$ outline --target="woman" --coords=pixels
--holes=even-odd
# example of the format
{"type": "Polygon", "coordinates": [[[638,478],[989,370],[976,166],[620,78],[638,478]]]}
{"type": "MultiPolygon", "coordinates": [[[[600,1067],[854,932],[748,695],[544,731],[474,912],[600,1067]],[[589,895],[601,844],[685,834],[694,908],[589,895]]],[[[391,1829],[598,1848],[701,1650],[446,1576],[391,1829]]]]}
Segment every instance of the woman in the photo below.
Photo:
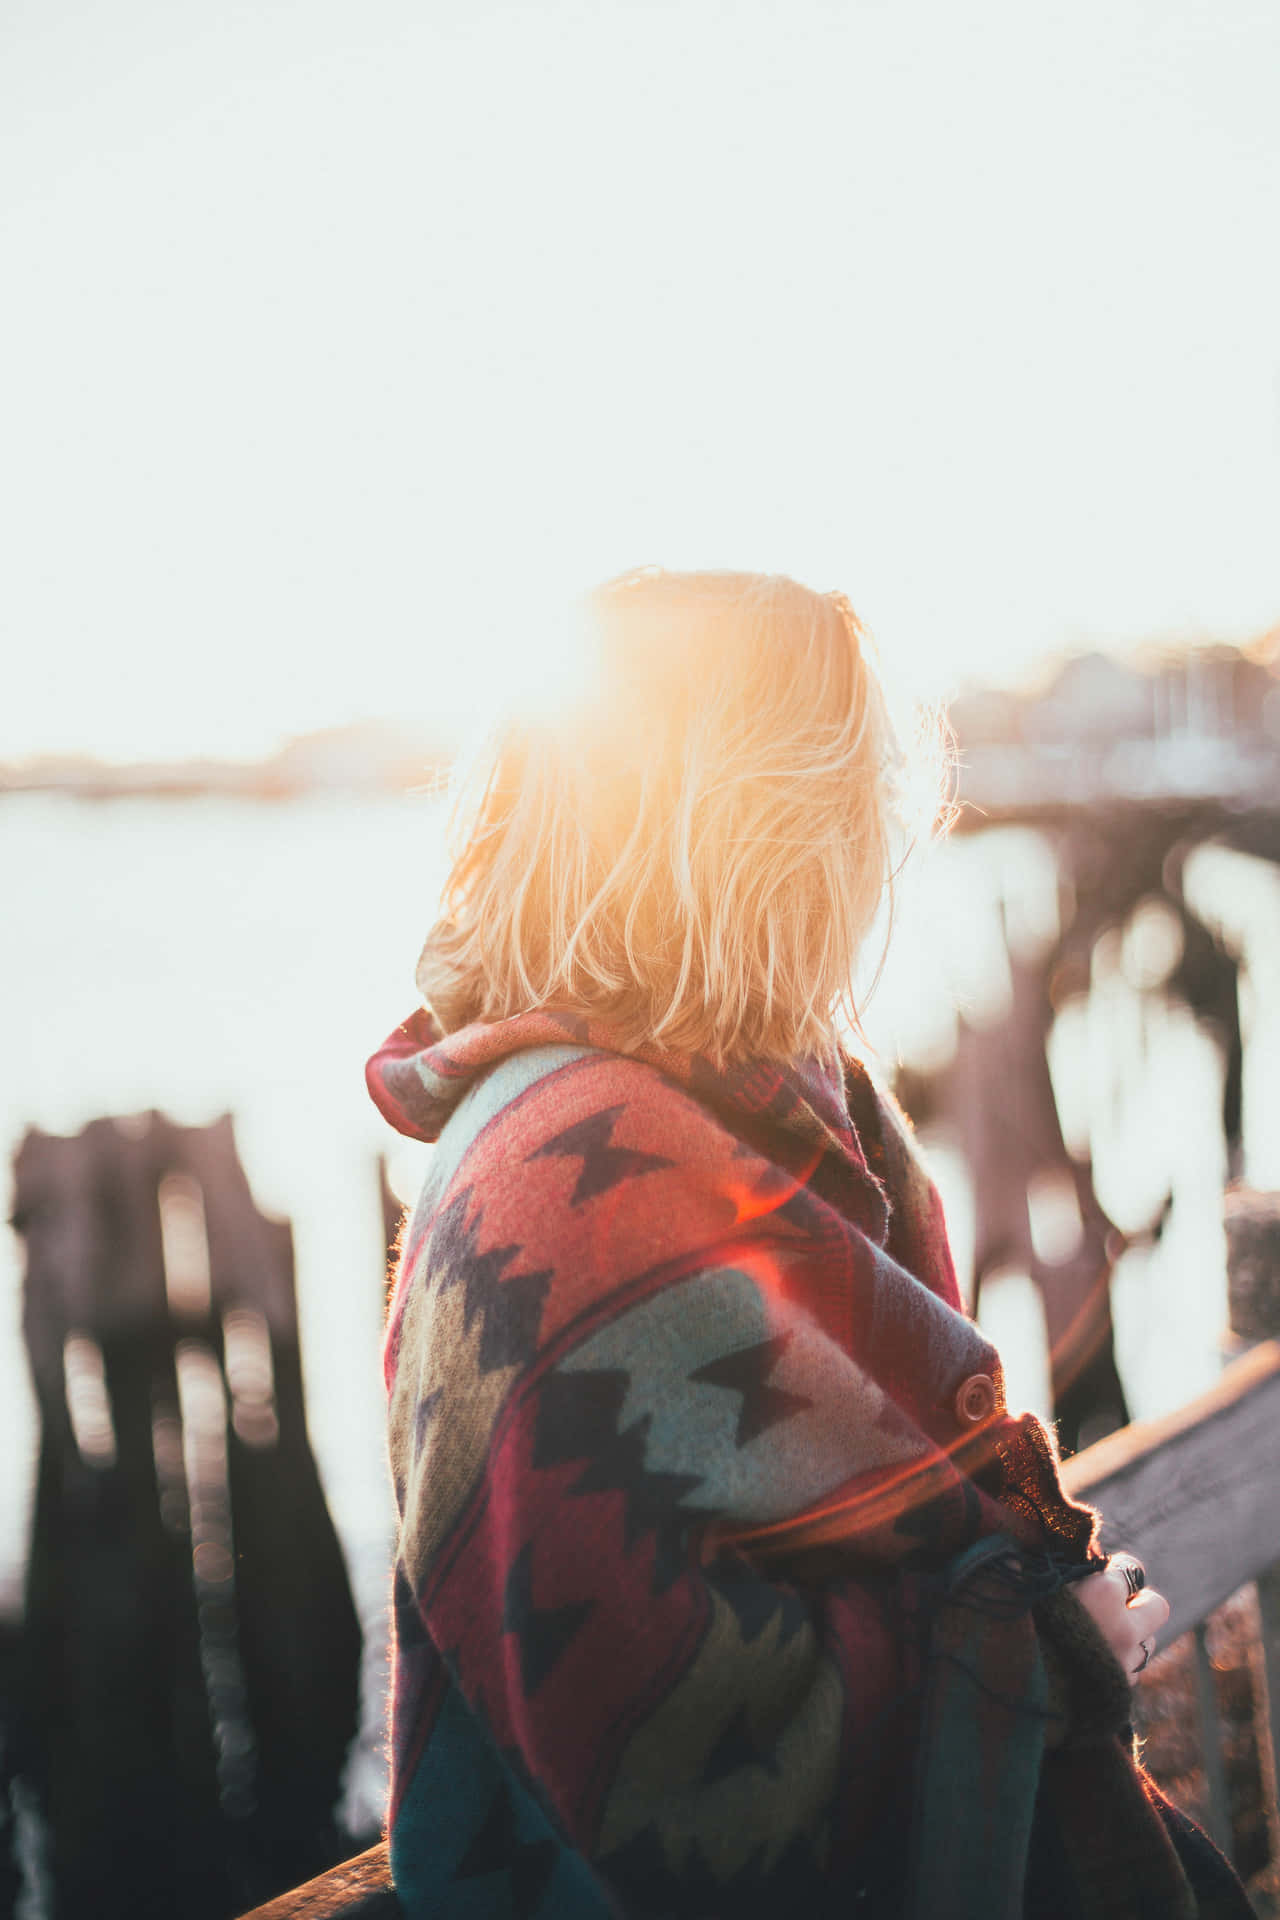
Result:
{"type": "Polygon", "coordinates": [[[410,1914],[562,1917],[824,1915],[1137,1920],[1249,1913],[1231,1869],[1140,1773],[1127,1726],[1129,1690],[1169,1612],[1130,1557],[1108,1565],[1095,1548],[1095,1514],[1064,1497],[1050,1440],[1033,1417],[1006,1412],[998,1354],[963,1314],[939,1204],[896,1111],[837,1037],[850,979],[886,887],[902,775],[861,629],[846,602],[774,577],[636,573],[597,592],[575,696],[554,714],[502,731],[463,813],[455,863],[417,975],[426,1003],[370,1062],[370,1090],[394,1126],[436,1144],[424,1191],[405,1232],[387,1339],[391,1458],[402,1521],[396,1573],[391,1855],[399,1896],[410,1914]]]}

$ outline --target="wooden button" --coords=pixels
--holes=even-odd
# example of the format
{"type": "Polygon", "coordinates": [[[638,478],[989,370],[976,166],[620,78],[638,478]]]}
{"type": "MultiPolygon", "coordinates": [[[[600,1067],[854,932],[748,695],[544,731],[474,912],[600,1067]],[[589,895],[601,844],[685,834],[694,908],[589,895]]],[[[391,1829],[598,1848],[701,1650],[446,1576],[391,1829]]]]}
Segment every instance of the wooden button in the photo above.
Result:
{"type": "Polygon", "coordinates": [[[954,1404],[955,1415],[961,1425],[976,1425],[990,1417],[995,1410],[997,1397],[995,1383],[991,1377],[984,1374],[976,1374],[966,1379],[956,1393],[954,1404]]]}

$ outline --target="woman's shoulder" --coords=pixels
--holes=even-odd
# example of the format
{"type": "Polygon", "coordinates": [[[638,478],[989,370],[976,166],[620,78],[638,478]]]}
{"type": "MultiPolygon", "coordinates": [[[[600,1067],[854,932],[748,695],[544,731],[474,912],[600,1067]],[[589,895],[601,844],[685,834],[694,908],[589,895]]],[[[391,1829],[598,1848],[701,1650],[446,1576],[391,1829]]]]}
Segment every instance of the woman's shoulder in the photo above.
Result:
{"type": "Polygon", "coordinates": [[[721,1266],[743,1240],[759,1234],[755,1212],[744,1200],[768,1163],[753,1170],[738,1140],[685,1089],[633,1057],[562,1046],[498,1063],[473,1086],[439,1136],[403,1245],[388,1338],[388,1365],[396,1367],[404,1335],[414,1350],[440,1342],[437,1323],[460,1300],[466,1329],[483,1313],[513,1334],[523,1328],[521,1351],[527,1363],[583,1321],[622,1310],[621,1304],[721,1266]]]}
{"type": "Polygon", "coordinates": [[[571,1208],[659,1171],[698,1173],[742,1157],[742,1145],[724,1122],[687,1087],[655,1065],[634,1055],[588,1045],[550,1044],[507,1055],[476,1081],[442,1130],[436,1152],[468,1186],[529,1185],[538,1171],[554,1171],[557,1164],[573,1176],[566,1193],[571,1208]]]}

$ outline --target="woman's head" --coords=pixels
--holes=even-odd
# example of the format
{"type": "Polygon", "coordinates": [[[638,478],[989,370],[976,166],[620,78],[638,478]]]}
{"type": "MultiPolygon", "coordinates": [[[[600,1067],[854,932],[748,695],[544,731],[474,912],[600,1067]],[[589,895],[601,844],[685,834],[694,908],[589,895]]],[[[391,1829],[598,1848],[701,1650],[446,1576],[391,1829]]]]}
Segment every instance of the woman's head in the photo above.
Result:
{"type": "Polygon", "coordinates": [[[573,688],[551,713],[508,721],[479,760],[455,814],[455,855],[438,923],[419,963],[419,985],[446,1027],[552,1005],[607,1020],[623,1042],[701,1051],[720,1061],[825,1051],[890,873],[898,753],[864,633],[846,600],[773,575],[643,571],[606,583],[586,603],[585,648],[573,688]]]}

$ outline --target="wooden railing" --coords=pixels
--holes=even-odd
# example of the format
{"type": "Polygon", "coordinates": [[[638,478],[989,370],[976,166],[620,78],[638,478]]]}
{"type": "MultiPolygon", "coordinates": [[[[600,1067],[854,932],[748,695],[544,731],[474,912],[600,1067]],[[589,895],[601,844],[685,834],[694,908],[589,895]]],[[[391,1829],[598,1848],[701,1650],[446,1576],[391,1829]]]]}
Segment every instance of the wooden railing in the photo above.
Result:
{"type": "MultiPolygon", "coordinates": [[[[1143,1559],[1151,1583],[1167,1595],[1172,1609],[1162,1645],[1190,1633],[1193,1641],[1210,1825],[1218,1842],[1231,1852],[1231,1826],[1205,1626],[1210,1615],[1249,1581],[1257,1583],[1267,1700],[1260,1718],[1264,1777],[1272,1800],[1272,1831],[1276,1831],[1275,1756],[1280,1749],[1280,1341],[1271,1339],[1232,1363],[1210,1390],[1164,1419],[1133,1424],[1077,1454],[1062,1470],[1068,1491],[1101,1507],[1104,1547],[1124,1547],[1143,1559]]],[[[244,1917],[253,1920],[386,1920],[401,1911],[391,1887],[385,1847],[378,1847],[244,1917]]]]}
{"type": "Polygon", "coordinates": [[[1232,1855],[1232,1825],[1223,1760],[1223,1742],[1206,1631],[1208,1617],[1249,1582],[1256,1586],[1261,1646],[1261,1692],[1255,1724],[1270,1833],[1280,1832],[1280,1811],[1276,1804],[1276,1756],[1280,1749],[1280,1341],[1269,1339],[1230,1364],[1213,1387],[1171,1416],[1125,1427],[1072,1458],[1062,1471],[1069,1492],[1098,1506],[1104,1517],[1102,1544],[1113,1551],[1123,1545],[1143,1559],[1151,1583],[1167,1595],[1172,1611],[1161,1645],[1190,1634],[1207,1798],[1207,1826],[1224,1851],[1232,1855]]]}
{"type": "Polygon", "coordinates": [[[253,1910],[244,1920],[395,1920],[405,1912],[392,1889],[387,1848],[385,1842],[336,1867],[309,1882],[253,1910]]]}

